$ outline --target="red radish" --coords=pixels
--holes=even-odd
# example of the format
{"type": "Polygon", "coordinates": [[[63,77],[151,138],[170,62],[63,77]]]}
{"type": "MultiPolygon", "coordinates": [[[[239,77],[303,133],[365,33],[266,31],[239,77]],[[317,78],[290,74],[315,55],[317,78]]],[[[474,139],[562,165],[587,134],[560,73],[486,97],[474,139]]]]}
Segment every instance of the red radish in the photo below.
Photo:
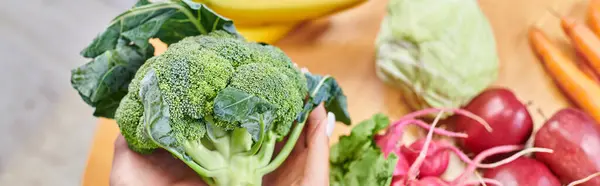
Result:
{"type": "MultiPolygon", "coordinates": [[[[416,179],[420,165],[424,161],[423,157],[416,157],[414,162],[409,162],[413,165],[410,168],[403,155],[399,151],[399,143],[402,137],[403,131],[406,125],[415,124],[423,128],[429,129],[428,138],[423,143],[422,147],[429,147],[429,143],[431,143],[432,134],[435,133],[442,135],[454,137],[466,137],[466,135],[435,128],[435,124],[439,121],[439,116],[445,111],[449,111],[470,116],[479,121],[484,121],[483,120],[472,114],[459,109],[427,109],[408,114],[390,126],[384,135],[376,135],[374,138],[376,143],[382,150],[386,156],[390,153],[395,153],[399,158],[394,174],[392,185],[403,186],[409,183],[407,180],[412,180],[416,179]],[[433,126],[430,126],[426,123],[420,120],[416,120],[415,118],[431,114],[436,112],[440,112],[438,116],[434,122],[433,126]]],[[[425,153],[429,149],[424,149],[425,153]]],[[[485,125],[485,123],[483,122],[480,124],[485,125]]],[[[419,153],[420,156],[423,153],[419,153]]],[[[445,167],[443,171],[445,171],[445,167]]]]}
{"type": "Polygon", "coordinates": [[[402,138],[403,129],[399,127],[391,127],[387,129],[387,131],[383,134],[378,134],[374,136],[374,140],[378,147],[381,148],[382,152],[384,153],[385,157],[388,157],[390,153],[394,153],[397,154],[394,149],[397,149],[399,145],[398,143],[402,138]]]}
{"type": "MultiPolygon", "coordinates": [[[[399,146],[398,141],[402,140],[402,135],[406,126],[410,124],[414,124],[425,129],[429,130],[431,126],[423,121],[410,118],[406,119],[397,121],[387,130],[385,134],[381,135],[377,135],[374,137],[377,144],[383,151],[386,156],[390,153],[396,151],[398,154],[399,146]]],[[[450,132],[442,129],[435,128],[434,133],[445,136],[452,137],[466,138],[467,136],[466,134],[450,132]]]]}
{"type": "Polygon", "coordinates": [[[404,182],[405,178],[405,176],[394,176],[392,179],[391,186],[406,186],[404,182]]]}
{"type": "MultiPolygon", "coordinates": [[[[447,182],[437,177],[425,177],[413,183],[412,182],[410,186],[450,186],[450,184],[447,182]]],[[[487,185],[500,186],[506,186],[496,180],[492,179],[483,178],[482,180],[472,181],[468,181],[464,183],[456,185],[457,186],[478,185],[482,182],[486,183],[487,185]]],[[[455,185],[451,185],[453,186],[455,186],[455,185]]]]}
{"type": "MultiPolygon", "coordinates": [[[[482,164],[483,159],[493,155],[515,151],[521,149],[521,146],[505,146],[495,147],[482,152],[472,161],[466,155],[456,148],[448,144],[432,141],[434,133],[450,136],[466,137],[463,134],[446,131],[442,129],[436,129],[435,127],[444,111],[448,111],[474,118],[474,120],[481,122],[480,125],[486,125],[485,121],[473,114],[467,111],[458,109],[427,109],[408,114],[392,125],[385,134],[375,137],[376,144],[381,147],[382,151],[387,151],[388,153],[394,153],[404,160],[408,160],[404,154],[399,152],[401,136],[405,125],[412,124],[416,124],[424,128],[428,128],[429,130],[426,137],[416,142],[413,150],[419,149],[416,158],[412,158],[414,154],[409,154],[411,160],[408,167],[406,162],[397,165],[392,180],[391,186],[458,186],[476,184],[471,181],[465,181],[466,177],[474,172],[476,168],[493,168],[509,162],[526,153],[540,151],[551,152],[551,150],[538,148],[532,148],[523,150],[506,159],[493,164],[482,164]],[[425,176],[420,173],[424,164],[435,164],[429,161],[433,157],[438,154],[446,153],[448,151],[452,151],[457,153],[459,157],[469,165],[466,171],[451,182],[443,180],[436,176],[425,176]],[[427,123],[421,123],[413,118],[424,116],[436,112],[440,112],[430,127],[427,123]]],[[[497,184],[498,181],[491,179],[483,179],[482,182],[493,184],[497,184]]],[[[485,129],[492,130],[487,125],[485,129]]],[[[439,167],[430,167],[436,169],[439,167]]],[[[442,172],[446,170],[443,167],[442,172]]]]}
{"type": "Polygon", "coordinates": [[[465,109],[481,117],[493,128],[493,132],[488,132],[484,127],[478,124],[471,118],[458,115],[456,121],[456,131],[463,132],[470,137],[462,139],[458,139],[459,144],[466,150],[475,154],[478,154],[483,151],[490,148],[503,145],[520,145],[524,144],[532,133],[533,125],[532,119],[524,104],[520,102],[514,94],[509,90],[501,88],[493,88],[485,91],[476,97],[467,104],[465,109]]]}
{"type": "MultiPolygon", "coordinates": [[[[560,110],[549,119],[545,123],[536,134],[533,146],[553,149],[555,153],[547,154],[536,153],[535,158],[546,164],[564,184],[576,181],[584,178],[595,173],[600,172],[600,127],[589,115],[576,109],[569,108],[560,110]]],[[[596,177],[579,185],[584,186],[600,186],[600,177],[596,177]]]]}
{"type": "Polygon", "coordinates": [[[394,170],[393,175],[394,176],[402,176],[406,175],[410,165],[409,163],[403,155],[399,154],[398,155],[398,161],[394,170]]]}
{"type": "MultiPolygon", "coordinates": [[[[398,161],[395,168],[393,175],[396,176],[402,176],[406,175],[410,165],[405,158],[400,152],[400,145],[399,143],[402,138],[402,135],[406,126],[412,124],[419,126],[426,129],[433,129],[434,133],[446,136],[453,137],[457,137],[461,138],[468,137],[464,134],[456,133],[433,127],[421,120],[417,120],[413,118],[427,115],[432,113],[446,110],[464,114],[466,112],[455,109],[425,109],[427,110],[418,111],[407,115],[390,126],[387,130],[384,135],[375,135],[374,139],[376,143],[382,150],[382,151],[386,157],[391,153],[395,153],[398,157],[398,161]]],[[[471,114],[468,116],[476,117],[471,114]]],[[[466,113],[467,115],[470,113],[466,113]]]]}
{"type": "Polygon", "coordinates": [[[419,172],[421,166],[425,160],[427,153],[429,150],[430,145],[432,141],[433,133],[436,125],[439,121],[444,112],[440,111],[433,122],[426,136],[425,140],[423,144],[423,147],[416,159],[412,162],[407,174],[407,178],[409,182],[417,179],[419,172]]]}
{"type": "MultiPolygon", "coordinates": [[[[432,127],[420,120],[408,119],[401,122],[398,122],[393,126],[388,129],[385,134],[373,136],[377,145],[381,148],[383,152],[386,157],[391,153],[395,153],[398,157],[398,161],[395,168],[393,175],[396,176],[402,175],[406,175],[410,165],[414,160],[413,158],[409,163],[406,159],[403,154],[400,153],[399,142],[401,140],[404,129],[408,124],[415,124],[421,127],[426,129],[430,129],[432,127]]],[[[463,134],[451,132],[440,129],[433,128],[435,133],[447,136],[458,137],[467,137],[463,134]]],[[[442,173],[444,172],[446,168],[443,168],[442,173]]],[[[445,166],[447,167],[448,162],[445,166]]]]}
{"type": "Polygon", "coordinates": [[[483,183],[487,184],[485,185],[498,186],[505,186],[502,183],[496,180],[487,178],[480,178],[480,180],[467,181],[462,184],[459,184],[459,186],[468,186],[479,185],[483,183]]]}
{"type": "Polygon", "coordinates": [[[494,163],[488,164],[480,164],[487,158],[499,154],[513,152],[523,148],[522,146],[518,145],[508,145],[504,146],[500,146],[494,147],[484,151],[479,154],[474,158],[472,163],[469,164],[465,171],[451,182],[449,183],[452,185],[456,185],[465,182],[466,178],[476,170],[476,168],[494,168],[508,163],[513,161],[518,158],[528,153],[535,152],[551,153],[554,152],[550,149],[540,148],[530,148],[519,151],[511,156],[507,158],[494,163]]]}
{"type": "MultiPolygon", "coordinates": [[[[409,163],[404,154],[400,152],[400,148],[396,147],[401,138],[401,133],[393,133],[389,131],[393,131],[400,130],[397,128],[395,129],[390,129],[383,135],[375,135],[375,141],[382,150],[387,158],[389,153],[393,153],[398,156],[398,160],[396,165],[396,169],[394,171],[393,176],[401,176],[406,175],[410,165],[416,158],[419,152],[416,152],[417,155],[413,156],[409,163]]],[[[437,170],[443,173],[446,169],[447,165],[449,161],[449,156],[445,161],[445,165],[442,170],[437,170]]],[[[452,133],[447,131],[440,131],[441,134],[452,133]]],[[[456,134],[451,134],[454,136],[461,136],[456,134]]],[[[428,124],[425,128],[430,128],[428,124]]],[[[421,143],[421,147],[423,146],[421,143]]]]}
{"type": "Polygon", "coordinates": [[[444,181],[437,177],[424,177],[414,184],[412,185],[417,186],[447,186],[448,184],[444,181]]]}
{"type": "Polygon", "coordinates": [[[560,182],[546,166],[542,163],[534,159],[525,157],[521,157],[507,164],[491,169],[485,171],[484,176],[486,178],[497,180],[505,186],[518,186],[522,185],[541,186],[561,186],[560,182]]]}
{"type": "Polygon", "coordinates": [[[403,155],[397,152],[396,151],[397,142],[401,140],[401,135],[395,135],[398,134],[402,134],[397,132],[398,128],[394,129],[388,129],[384,135],[374,135],[374,141],[383,152],[386,159],[390,153],[395,153],[398,158],[395,170],[394,168],[393,176],[401,176],[405,175],[409,168],[409,164],[403,155]]]}
{"type": "MultiPolygon", "coordinates": [[[[426,158],[419,170],[419,175],[423,177],[432,176],[434,177],[442,175],[446,170],[448,166],[450,157],[449,152],[445,151],[437,151],[440,149],[443,142],[432,142],[429,147],[430,151],[427,152],[426,158]]],[[[416,141],[409,146],[408,147],[404,146],[401,149],[401,151],[406,160],[411,163],[415,161],[420,152],[423,148],[424,143],[426,139],[421,139],[416,141]]]]}
{"type": "Polygon", "coordinates": [[[398,142],[402,139],[402,135],[406,126],[410,124],[415,124],[423,128],[428,130],[433,129],[432,131],[437,134],[450,137],[466,138],[468,135],[461,133],[450,132],[443,129],[438,129],[434,127],[433,128],[426,123],[421,120],[417,120],[416,118],[425,116],[439,112],[453,112],[459,115],[471,118],[479,123],[476,125],[481,125],[488,131],[492,131],[491,127],[481,118],[476,115],[465,110],[460,109],[444,108],[429,108],[431,109],[426,109],[407,114],[397,121],[392,124],[388,129],[384,135],[376,135],[374,138],[377,144],[382,150],[386,156],[392,152],[399,154],[399,149],[400,145],[398,142]]]}
{"type": "Polygon", "coordinates": [[[574,186],[579,185],[583,183],[585,183],[591,180],[597,178],[595,177],[600,177],[600,172],[597,172],[582,179],[574,181],[568,184],[567,186],[574,186]]]}

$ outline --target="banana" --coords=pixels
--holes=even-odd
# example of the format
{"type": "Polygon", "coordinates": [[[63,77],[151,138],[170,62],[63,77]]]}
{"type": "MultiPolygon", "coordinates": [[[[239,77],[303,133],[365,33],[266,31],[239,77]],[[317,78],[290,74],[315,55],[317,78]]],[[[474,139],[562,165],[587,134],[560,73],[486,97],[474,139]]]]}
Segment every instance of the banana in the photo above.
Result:
{"type": "Polygon", "coordinates": [[[257,25],[292,22],[296,22],[318,18],[344,10],[365,2],[367,0],[193,0],[205,4],[219,14],[232,19],[236,25],[257,25]]]}
{"type": "Polygon", "coordinates": [[[274,43],[285,36],[299,24],[298,22],[293,22],[291,23],[272,24],[261,26],[236,26],[237,31],[248,40],[256,42],[262,42],[270,44],[274,43]]]}

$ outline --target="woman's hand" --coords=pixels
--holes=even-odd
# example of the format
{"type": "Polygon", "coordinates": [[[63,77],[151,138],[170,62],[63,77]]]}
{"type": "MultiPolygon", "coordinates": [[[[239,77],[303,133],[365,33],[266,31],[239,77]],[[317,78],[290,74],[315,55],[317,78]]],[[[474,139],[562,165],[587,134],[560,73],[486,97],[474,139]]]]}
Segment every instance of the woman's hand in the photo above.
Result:
{"type": "MultiPolygon", "coordinates": [[[[312,111],[303,132],[298,140],[294,149],[290,155],[278,169],[263,178],[263,184],[268,186],[291,185],[322,186],[329,186],[329,143],[328,136],[331,132],[335,121],[333,114],[328,115],[322,105],[312,111]]],[[[190,168],[181,161],[172,156],[169,152],[161,149],[151,154],[143,155],[137,153],[129,149],[126,142],[120,134],[115,143],[115,149],[112,169],[110,177],[110,184],[113,186],[135,186],[139,185],[150,186],[201,186],[206,185],[198,175],[190,168]]],[[[279,143],[280,146],[285,143],[279,143]]]]}
{"type": "Polygon", "coordinates": [[[291,154],[282,165],[275,171],[267,175],[263,180],[263,184],[269,186],[288,186],[292,185],[311,186],[329,186],[329,136],[335,123],[335,118],[333,114],[327,114],[323,106],[318,106],[310,115],[306,125],[291,154]]]}

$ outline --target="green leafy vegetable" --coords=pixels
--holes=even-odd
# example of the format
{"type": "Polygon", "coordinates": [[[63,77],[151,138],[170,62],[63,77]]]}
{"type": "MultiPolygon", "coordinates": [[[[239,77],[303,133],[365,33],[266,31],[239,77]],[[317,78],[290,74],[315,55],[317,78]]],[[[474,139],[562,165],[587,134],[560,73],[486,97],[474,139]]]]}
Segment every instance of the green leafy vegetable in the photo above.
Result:
{"type": "Polygon", "coordinates": [[[391,154],[386,158],[381,150],[377,146],[373,140],[373,136],[388,126],[390,122],[386,115],[380,114],[376,114],[370,119],[363,121],[353,128],[350,135],[346,136],[341,136],[339,142],[333,146],[330,151],[330,182],[332,186],[371,186],[390,185],[392,178],[392,174],[399,158],[395,155],[391,154]]]}
{"type": "Polygon", "coordinates": [[[307,80],[309,92],[313,98],[311,101],[310,109],[312,109],[322,102],[324,102],[325,109],[332,112],[336,115],[336,119],[344,123],[351,123],[350,117],[348,111],[346,110],[347,106],[347,101],[345,96],[342,96],[343,94],[342,90],[337,83],[336,80],[329,76],[313,75],[309,73],[304,73],[307,80]]]}
{"type": "Polygon", "coordinates": [[[255,141],[259,141],[259,138],[263,136],[265,131],[269,129],[271,122],[275,119],[274,114],[275,106],[260,98],[230,87],[227,87],[220,92],[215,99],[214,104],[214,112],[217,119],[231,123],[239,122],[243,128],[246,128],[255,141]]]}
{"type": "Polygon", "coordinates": [[[450,0],[446,1],[428,0],[390,0],[388,6],[388,13],[382,22],[380,32],[377,39],[377,58],[376,67],[379,78],[392,85],[399,87],[408,104],[415,110],[419,110],[427,108],[457,108],[465,104],[496,80],[498,72],[498,57],[494,37],[491,26],[479,7],[477,1],[469,0],[450,0]]]}
{"type": "Polygon", "coordinates": [[[157,149],[165,149],[194,170],[209,185],[240,185],[257,186],[262,184],[262,177],[278,168],[290,154],[303,129],[309,113],[318,105],[324,102],[327,110],[336,114],[339,121],[350,124],[346,98],[334,78],[301,73],[283,51],[270,45],[248,42],[238,35],[231,21],[218,15],[201,4],[186,0],[174,0],[156,3],[140,0],[133,8],[120,15],[80,54],[85,57],[92,58],[90,62],[72,71],[71,83],[85,102],[96,108],[94,115],[104,117],[115,118],[122,134],[132,150],[139,153],[151,153],[157,149]],[[162,55],[153,56],[153,49],[148,40],[152,38],[158,38],[170,46],[162,55]],[[281,150],[275,155],[275,143],[287,139],[281,150]]]}
{"type": "Polygon", "coordinates": [[[94,116],[113,118],[115,110],[126,93],[130,82],[136,72],[143,63],[153,55],[154,49],[148,41],[152,38],[159,38],[167,44],[179,41],[185,37],[205,34],[217,30],[223,30],[233,34],[237,34],[233,25],[232,21],[218,15],[204,5],[190,1],[169,1],[154,3],[143,0],[137,3],[134,7],[118,16],[111,22],[106,30],[98,35],[91,44],[82,51],[81,55],[87,58],[91,58],[91,62],[72,70],[71,83],[86,103],[96,108],[94,116]]]}
{"type": "Polygon", "coordinates": [[[303,129],[309,113],[322,102],[343,120],[350,121],[346,108],[346,98],[333,78],[302,74],[285,55],[281,50],[271,46],[247,42],[224,31],[215,31],[205,35],[188,37],[170,46],[165,53],[151,58],[140,67],[129,87],[128,93],[118,107],[115,118],[130,148],[139,153],[150,153],[159,148],[166,149],[198,173],[210,185],[261,185],[263,176],[273,171],[282,164],[291,152],[303,129]],[[275,142],[287,137],[287,141],[274,158],[275,142]]]}

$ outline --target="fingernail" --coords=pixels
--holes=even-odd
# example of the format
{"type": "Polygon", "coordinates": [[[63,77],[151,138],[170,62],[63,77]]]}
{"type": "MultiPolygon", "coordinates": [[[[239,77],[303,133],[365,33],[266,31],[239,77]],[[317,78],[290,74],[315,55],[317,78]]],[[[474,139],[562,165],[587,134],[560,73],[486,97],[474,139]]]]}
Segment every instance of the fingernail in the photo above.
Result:
{"type": "Polygon", "coordinates": [[[329,137],[331,136],[335,126],[335,120],[336,120],[335,116],[336,115],[331,112],[328,112],[327,117],[327,124],[326,131],[325,131],[327,136],[329,137]]]}
{"type": "Polygon", "coordinates": [[[309,73],[309,70],[306,68],[301,68],[301,72],[304,73],[309,73]]]}

